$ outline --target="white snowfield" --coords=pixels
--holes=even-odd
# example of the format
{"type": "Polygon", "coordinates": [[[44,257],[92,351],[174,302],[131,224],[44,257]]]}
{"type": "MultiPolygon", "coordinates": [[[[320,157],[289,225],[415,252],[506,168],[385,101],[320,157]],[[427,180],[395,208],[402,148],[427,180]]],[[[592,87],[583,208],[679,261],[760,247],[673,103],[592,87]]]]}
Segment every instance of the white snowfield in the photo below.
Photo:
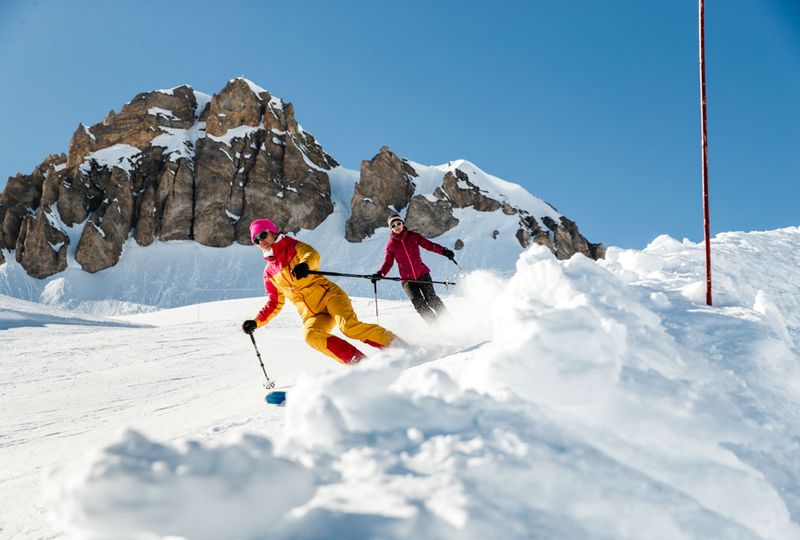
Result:
{"type": "MultiPolygon", "coordinates": [[[[799,539],[800,532],[800,227],[772,231],[722,234],[713,239],[715,306],[705,306],[703,245],[660,236],[642,251],[610,248],[605,262],[578,256],[562,262],[537,245],[520,255],[511,278],[471,270],[445,298],[452,316],[437,328],[428,328],[405,301],[379,301],[380,321],[410,343],[409,349],[366,350],[370,357],[356,367],[341,366],[303,344],[298,318],[291,305],[255,335],[269,375],[289,392],[286,407],[265,405],[262,375],[251,342],[238,329],[264,302],[257,297],[105,319],[0,297],[0,397],[0,537],[108,539],[531,539],[799,539]]],[[[363,320],[375,321],[373,300],[359,297],[355,307],[363,320]]]]}

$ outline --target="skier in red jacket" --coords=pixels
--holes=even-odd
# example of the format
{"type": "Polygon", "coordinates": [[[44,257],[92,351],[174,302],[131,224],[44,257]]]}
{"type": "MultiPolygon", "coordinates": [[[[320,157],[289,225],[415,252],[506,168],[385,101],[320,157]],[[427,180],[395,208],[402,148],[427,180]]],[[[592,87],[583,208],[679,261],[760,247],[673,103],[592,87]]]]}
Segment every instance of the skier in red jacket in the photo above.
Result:
{"type": "Polygon", "coordinates": [[[454,252],[440,245],[428,240],[418,233],[407,229],[401,217],[395,214],[388,218],[388,223],[391,230],[390,237],[386,244],[384,261],[380,269],[372,277],[373,284],[387,274],[396,260],[398,265],[402,286],[416,310],[427,322],[432,323],[439,316],[446,314],[447,310],[440,298],[436,294],[431,279],[429,268],[422,262],[419,246],[454,260],[454,252]]]}

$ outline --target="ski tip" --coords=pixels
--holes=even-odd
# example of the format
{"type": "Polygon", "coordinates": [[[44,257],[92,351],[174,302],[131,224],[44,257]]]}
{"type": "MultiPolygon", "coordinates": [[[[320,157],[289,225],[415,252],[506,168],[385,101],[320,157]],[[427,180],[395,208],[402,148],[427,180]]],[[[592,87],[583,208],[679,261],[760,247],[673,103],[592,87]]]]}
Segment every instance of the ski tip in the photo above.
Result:
{"type": "Polygon", "coordinates": [[[286,391],[274,391],[269,393],[265,397],[265,401],[270,404],[276,404],[276,405],[284,403],[286,399],[286,391]]]}

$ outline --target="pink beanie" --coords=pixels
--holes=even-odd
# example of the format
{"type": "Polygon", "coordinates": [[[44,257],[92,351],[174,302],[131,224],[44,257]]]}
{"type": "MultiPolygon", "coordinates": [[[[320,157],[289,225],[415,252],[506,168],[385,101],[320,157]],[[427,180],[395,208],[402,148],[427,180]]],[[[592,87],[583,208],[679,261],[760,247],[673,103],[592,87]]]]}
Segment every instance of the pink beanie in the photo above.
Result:
{"type": "Polygon", "coordinates": [[[277,236],[279,233],[278,229],[272,221],[268,219],[259,219],[251,222],[249,229],[251,239],[254,239],[257,235],[266,230],[271,232],[277,236]]]}

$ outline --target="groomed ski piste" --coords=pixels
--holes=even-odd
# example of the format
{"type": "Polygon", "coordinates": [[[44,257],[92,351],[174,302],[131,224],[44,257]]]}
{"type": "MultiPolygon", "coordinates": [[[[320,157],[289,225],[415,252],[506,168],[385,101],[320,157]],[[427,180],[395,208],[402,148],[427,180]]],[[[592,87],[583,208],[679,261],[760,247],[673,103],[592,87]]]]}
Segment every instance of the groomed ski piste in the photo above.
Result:
{"type": "MultiPolygon", "coordinates": [[[[405,301],[379,300],[380,322],[410,343],[409,349],[365,350],[370,357],[356,367],[341,366],[306,346],[292,305],[255,335],[268,372],[289,395],[285,406],[265,405],[263,379],[251,342],[238,328],[264,302],[261,296],[105,319],[0,297],[0,396],[0,538],[192,539],[487,539],[798,539],[800,529],[800,227],[772,231],[721,234],[712,239],[714,307],[705,306],[704,245],[660,236],[642,251],[610,248],[605,262],[579,256],[561,262],[537,245],[521,254],[511,277],[470,270],[445,297],[452,315],[437,328],[428,328],[405,301]]],[[[355,299],[361,320],[375,321],[373,299],[355,299]]]]}

